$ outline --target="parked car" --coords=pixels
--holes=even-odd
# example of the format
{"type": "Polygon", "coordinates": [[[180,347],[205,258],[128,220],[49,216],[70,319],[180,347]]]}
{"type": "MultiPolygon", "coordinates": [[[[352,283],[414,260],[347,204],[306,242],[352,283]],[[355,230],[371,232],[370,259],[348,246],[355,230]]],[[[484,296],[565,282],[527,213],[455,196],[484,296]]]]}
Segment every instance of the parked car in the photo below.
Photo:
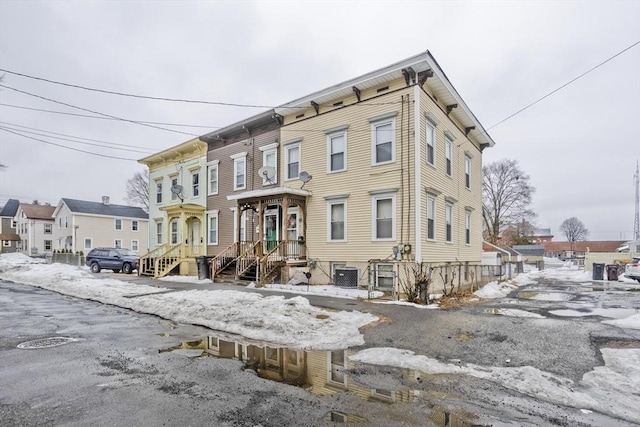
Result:
{"type": "Polygon", "coordinates": [[[131,274],[133,271],[138,269],[139,255],[135,252],[128,249],[103,247],[101,248],[94,248],[87,254],[85,262],[92,273],[98,273],[103,269],[110,269],[117,274],[121,271],[126,274],[131,274]]]}
{"type": "Polygon", "coordinates": [[[639,282],[640,282],[640,258],[633,258],[631,262],[626,264],[625,275],[627,277],[633,279],[639,282]]]}

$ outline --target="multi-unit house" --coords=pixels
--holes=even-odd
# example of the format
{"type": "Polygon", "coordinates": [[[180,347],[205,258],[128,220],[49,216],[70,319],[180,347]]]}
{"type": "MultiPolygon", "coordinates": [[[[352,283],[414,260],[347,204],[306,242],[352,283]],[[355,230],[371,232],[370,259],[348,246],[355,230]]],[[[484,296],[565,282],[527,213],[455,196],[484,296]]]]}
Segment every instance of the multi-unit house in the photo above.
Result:
{"type": "Polygon", "coordinates": [[[69,250],[74,253],[82,252],[86,255],[90,250],[96,247],[117,247],[126,248],[142,253],[146,253],[149,247],[148,240],[148,215],[141,207],[111,204],[109,196],[103,196],[101,202],[95,202],[65,198],[61,199],[56,207],[50,209],[51,227],[50,234],[56,250],[69,250]]]}
{"type": "Polygon", "coordinates": [[[287,103],[275,109],[201,137],[208,145],[207,254],[212,257],[212,274],[233,266],[236,276],[250,275],[260,282],[287,280],[299,271],[306,274],[310,283],[340,282],[347,285],[390,286],[401,273],[401,265],[424,263],[441,266],[439,280],[447,282],[457,273],[459,282],[468,280],[468,265],[481,263],[482,232],[481,175],[483,150],[494,142],[455,89],[431,54],[426,52],[287,103]]]}
{"type": "Polygon", "coordinates": [[[197,272],[196,257],[205,255],[206,238],[205,215],[207,191],[206,177],[207,169],[206,162],[207,144],[197,138],[144,158],[138,161],[149,168],[150,195],[149,208],[150,223],[148,238],[150,251],[141,258],[139,274],[161,277],[171,272],[187,275],[193,275],[197,272]]]}
{"type": "Polygon", "coordinates": [[[16,224],[15,217],[19,204],[19,200],[13,199],[9,199],[0,210],[0,253],[12,253],[17,252],[18,242],[20,242],[20,238],[16,232],[16,224]]]}
{"type": "Polygon", "coordinates": [[[55,209],[55,207],[49,205],[29,204],[20,203],[14,217],[16,230],[20,240],[18,243],[18,251],[29,256],[44,256],[51,253],[54,249],[53,242],[53,230],[54,220],[52,215],[55,209]]]}

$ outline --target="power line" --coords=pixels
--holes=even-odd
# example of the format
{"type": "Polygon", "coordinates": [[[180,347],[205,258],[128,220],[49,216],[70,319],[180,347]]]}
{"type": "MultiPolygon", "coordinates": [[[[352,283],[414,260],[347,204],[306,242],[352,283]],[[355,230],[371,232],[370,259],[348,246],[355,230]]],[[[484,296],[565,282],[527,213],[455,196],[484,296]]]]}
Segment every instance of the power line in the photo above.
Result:
{"type": "Polygon", "coordinates": [[[21,134],[21,133],[2,127],[0,127],[0,130],[14,134],[20,136],[47,144],[79,152],[93,155],[101,157],[114,159],[121,160],[134,161],[138,161],[135,159],[125,158],[113,156],[105,155],[93,152],[78,149],[51,142],[36,138],[21,134]]]}
{"type": "Polygon", "coordinates": [[[192,136],[198,136],[198,135],[152,125],[111,115],[80,107],[70,104],[48,98],[28,92],[17,89],[1,84],[0,83],[0,87],[8,89],[31,96],[52,102],[63,105],[73,108],[108,117],[118,120],[161,130],[192,136]]]}
{"type": "MultiPolygon", "coordinates": [[[[51,110],[41,109],[10,104],[0,103],[0,107],[1,106],[44,112],[58,114],[74,116],[97,119],[106,120],[120,120],[115,118],[109,117],[98,116],[75,113],[66,112],[51,110]]],[[[136,122],[143,123],[161,125],[184,127],[196,127],[208,129],[220,129],[222,126],[207,126],[203,125],[183,124],[170,123],[139,120],[136,120],[136,122]]]]}

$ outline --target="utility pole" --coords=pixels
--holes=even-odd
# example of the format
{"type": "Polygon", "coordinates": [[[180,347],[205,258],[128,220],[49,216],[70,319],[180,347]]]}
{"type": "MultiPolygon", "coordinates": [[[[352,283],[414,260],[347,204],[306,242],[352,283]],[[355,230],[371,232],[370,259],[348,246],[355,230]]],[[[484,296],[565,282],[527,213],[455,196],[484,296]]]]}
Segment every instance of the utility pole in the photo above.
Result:
{"type": "Polygon", "coordinates": [[[636,170],[634,175],[635,185],[635,210],[634,231],[634,240],[640,240],[640,170],[638,164],[638,160],[636,170]]]}

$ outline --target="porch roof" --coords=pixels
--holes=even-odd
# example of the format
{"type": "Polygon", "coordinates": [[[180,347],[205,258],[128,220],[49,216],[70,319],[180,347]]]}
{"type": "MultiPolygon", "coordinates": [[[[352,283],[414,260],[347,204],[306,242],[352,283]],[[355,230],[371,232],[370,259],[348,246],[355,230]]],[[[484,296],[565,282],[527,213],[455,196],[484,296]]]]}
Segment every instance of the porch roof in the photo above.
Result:
{"type": "Polygon", "coordinates": [[[237,194],[227,196],[227,200],[231,201],[234,200],[240,200],[244,199],[266,197],[270,196],[287,194],[306,197],[311,195],[312,193],[308,190],[286,187],[271,187],[273,188],[262,189],[249,191],[237,194]]]}

